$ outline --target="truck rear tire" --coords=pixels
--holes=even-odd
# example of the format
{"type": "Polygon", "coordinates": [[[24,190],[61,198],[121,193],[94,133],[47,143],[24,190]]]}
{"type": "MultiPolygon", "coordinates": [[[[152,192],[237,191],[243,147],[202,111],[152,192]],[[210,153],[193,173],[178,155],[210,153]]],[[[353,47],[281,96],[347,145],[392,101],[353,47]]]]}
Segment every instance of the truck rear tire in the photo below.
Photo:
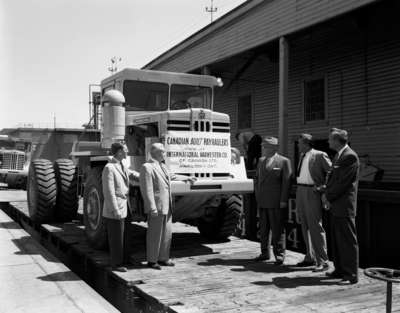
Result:
{"type": "Polygon", "coordinates": [[[205,237],[209,239],[218,240],[223,240],[235,234],[237,234],[240,228],[240,220],[243,209],[243,203],[241,195],[232,195],[222,199],[218,207],[210,208],[216,213],[211,216],[207,217],[203,217],[199,219],[198,228],[201,234],[205,237]]]}
{"type": "Polygon", "coordinates": [[[57,186],[57,194],[56,209],[55,214],[57,221],[62,222],[69,222],[76,218],[78,209],[77,179],[77,172],[75,164],[69,159],[59,159],[54,162],[54,168],[56,176],[57,186]]]}
{"type": "Polygon", "coordinates": [[[53,165],[49,160],[43,159],[36,159],[31,162],[28,174],[28,186],[27,190],[28,206],[30,217],[34,222],[43,223],[53,222],[54,220],[55,207],[56,203],[57,189],[55,173],[53,165]]]}
{"type": "Polygon", "coordinates": [[[84,213],[84,218],[85,232],[89,242],[95,249],[105,249],[107,246],[107,237],[106,224],[102,214],[104,200],[102,188],[102,173],[103,167],[98,166],[91,169],[85,184],[84,193],[84,205],[83,209],[84,213]]]}

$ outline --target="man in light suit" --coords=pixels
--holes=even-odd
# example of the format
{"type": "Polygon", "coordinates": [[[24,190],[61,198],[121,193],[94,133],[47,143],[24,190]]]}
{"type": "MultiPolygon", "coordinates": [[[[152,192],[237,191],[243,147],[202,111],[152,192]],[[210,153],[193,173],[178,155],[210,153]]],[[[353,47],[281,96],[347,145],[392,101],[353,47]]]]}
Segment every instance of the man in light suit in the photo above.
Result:
{"type": "Polygon", "coordinates": [[[360,164],[358,156],[348,145],[348,136],[347,131],[335,128],[330,131],[329,140],[329,144],[331,148],[337,151],[333,164],[331,172],[329,173],[325,191],[325,195],[330,214],[330,224],[332,236],[332,243],[333,261],[335,268],[334,272],[327,273],[327,276],[334,278],[342,278],[342,283],[347,284],[356,284],[358,281],[358,245],[355,222],[357,203],[357,197],[359,173],[360,164]]]}
{"type": "Polygon", "coordinates": [[[297,188],[296,195],[296,206],[301,220],[302,232],[306,247],[306,255],[303,261],[296,265],[302,267],[316,265],[313,271],[318,272],[325,271],[329,268],[327,251],[326,236],[322,223],[322,207],[321,194],[319,190],[325,183],[327,174],[331,166],[331,161],[326,153],[312,148],[312,136],[309,134],[301,134],[299,137],[298,146],[301,154],[296,173],[297,188]]]}
{"type": "Polygon", "coordinates": [[[128,149],[125,145],[119,142],[116,142],[111,145],[111,154],[114,156],[104,168],[102,174],[102,182],[104,199],[103,216],[106,222],[109,245],[111,264],[112,269],[117,271],[126,272],[127,270],[122,263],[129,263],[129,252],[127,248],[127,241],[125,235],[125,218],[127,217],[128,201],[129,183],[130,179],[135,180],[139,179],[137,172],[129,170],[122,162],[126,157],[128,149]]]}
{"type": "Polygon", "coordinates": [[[140,173],[140,188],[144,203],[144,209],[148,217],[148,226],[146,238],[146,244],[148,267],[159,270],[163,266],[174,266],[169,257],[172,234],[172,207],[171,184],[171,180],[180,180],[192,183],[197,179],[181,175],[175,175],[170,173],[165,164],[165,150],[163,144],[159,143],[153,143],[150,151],[151,159],[142,165],[140,173]]]}
{"type": "Polygon", "coordinates": [[[270,256],[270,244],[269,235],[271,230],[272,236],[271,240],[277,265],[283,264],[285,256],[285,251],[286,243],[284,223],[287,215],[287,208],[292,171],[289,159],[277,153],[278,147],[278,139],[274,137],[264,137],[262,140],[262,149],[263,157],[261,157],[258,163],[255,180],[255,193],[259,212],[259,216],[261,243],[261,254],[254,260],[259,261],[269,260],[270,256]]]}

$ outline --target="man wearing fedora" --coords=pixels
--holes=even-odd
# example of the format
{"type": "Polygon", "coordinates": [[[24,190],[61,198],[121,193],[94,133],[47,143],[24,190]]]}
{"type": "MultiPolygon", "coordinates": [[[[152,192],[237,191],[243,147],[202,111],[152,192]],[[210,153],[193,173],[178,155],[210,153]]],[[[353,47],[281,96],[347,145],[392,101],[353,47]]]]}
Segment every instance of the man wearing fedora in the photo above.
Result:
{"type": "Polygon", "coordinates": [[[255,191],[258,209],[259,209],[259,216],[261,247],[261,254],[254,260],[259,261],[269,260],[270,256],[270,242],[273,244],[273,251],[277,265],[283,264],[285,256],[285,231],[284,224],[286,216],[292,171],[289,159],[277,153],[278,149],[278,139],[274,137],[264,137],[262,140],[262,156],[258,163],[255,180],[255,191]],[[270,241],[270,231],[271,231],[272,237],[270,241]]]}
{"type": "Polygon", "coordinates": [[[326,235],[322,223],[322,207],[321,194],[319,191],[320,187],[324,185],[326,180],[326,176],[331,166],[331,161],[326,153],[312,148],[312,135],[304,133],[299,136],[298,143],[300,153],[300,160],[297,168],[296,175],[297,190],[296,193],[296,206],[300,217],[303,237],[306,245],[306,254],[304,260],[296,265],[302,267],[317,265],[314,269],[315,272],[321,272],[329,269],[327,252],[326,235]]]}

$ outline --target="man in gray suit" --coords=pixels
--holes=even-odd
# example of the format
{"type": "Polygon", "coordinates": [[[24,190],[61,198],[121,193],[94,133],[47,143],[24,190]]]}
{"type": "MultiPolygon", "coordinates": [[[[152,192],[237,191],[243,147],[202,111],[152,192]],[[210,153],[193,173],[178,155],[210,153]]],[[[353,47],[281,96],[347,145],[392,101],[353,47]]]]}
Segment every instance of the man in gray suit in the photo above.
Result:
{"type": "Polygon", "coordinates": [[[302,267],[316,265],[314,272],[326,271],[329,267],[328,260],[326,238],[325,231],[322,224],[322,209],[321,194],[318,190],[325,184],[326,176],[331,166],[331,161],[326,153],[312,148],[312,136],[309,134],[300,134],[298,144],[300,153],[300,161],[297,168],[296,175],[297,188],[296,195],[296,206],[301,220],[302,232],[306,247],[306,255],[303,261],[296,265],[302,267]]]}
{"type": "Polygon", "coordinates": [[[254,260],[259,261],[269,260],[270,256],[270,244],[269,235],[271,230],[272,236],[271,240],[277,265],[283,264],[285,256],[285,251],[286,243],[284,223],[287,215],[287,208],[292,171],[289,159],[277,153],[278,147],[278,139],[274,137],[264,137],[262,140],[262,151],[263,157],[261,157],[258,163],[255,180],[255,193],[259,212],[259,216],[261,243],[261,254],[254,260]]]}
{"type": "Polygon", "coordinates": [[[359,173],[360,164],[358,156],[348,145],[348,136],[347,131],[335,128],[333,128],[329,136],[329,144],[331,148],[337,151],[333,164],[331,172],[329,173],[325,191],[325,195],[330,214],[330,224],[332,236],[332,247],[333,261],[335,268],[334,272],[327,273],[327,276],[334,278],[342,278],[344,284],[356,284],[358,281],[358,245],[355,222],[359,173]]]}
{"type": "Polygon", "coordinates": [[[127,242],[127,238],[125,235],[125,218],[127,217],[129,182],[131,180],[138,180],[139,173],[128,169],[122,162],[126,157],[128,151],[127,146],[119,142],[116,142],[111,145],[111,154],[114,156],[104,168],[102,174],[102,181],[104,201],[103,212],[103,217],[105,218],[109,244],[111,264],[112,269],[117,271],[126,272],[127,270],[122,263],[129,263],[129,252],[127,242]]]}
{"type": "Polygon", "coordinates": [[[146,238],[146,244],[148,267],[155,269],[161,269],[160,265],[163,266],[174,266],[169,257],[172,234],[172,209],[171,180],[181,180],[193,183],[197,178],[180,175],[175,175],[170,173],[165,164],[165,150],[163,144],[159,143],[153,143],[150,151],[151,159],[142,165],[140,173],[140,188],[144,203],[144,208],[148,218],[148,226],[146,238]]]}

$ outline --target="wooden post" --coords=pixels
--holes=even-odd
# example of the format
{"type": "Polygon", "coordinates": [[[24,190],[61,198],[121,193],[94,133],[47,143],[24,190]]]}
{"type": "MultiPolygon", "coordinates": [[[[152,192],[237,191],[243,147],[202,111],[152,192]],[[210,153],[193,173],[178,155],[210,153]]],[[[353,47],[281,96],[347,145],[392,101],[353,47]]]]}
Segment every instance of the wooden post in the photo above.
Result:
{"type": "Polygon", "coordinates": [[[287,110],[288,102],[288,74],[289,52],[289,48],[287,40],[284,36],[279,39],[279,152],[284,155],[287,155],[288,147],[287,116],[288,114],[287,110]]]}

